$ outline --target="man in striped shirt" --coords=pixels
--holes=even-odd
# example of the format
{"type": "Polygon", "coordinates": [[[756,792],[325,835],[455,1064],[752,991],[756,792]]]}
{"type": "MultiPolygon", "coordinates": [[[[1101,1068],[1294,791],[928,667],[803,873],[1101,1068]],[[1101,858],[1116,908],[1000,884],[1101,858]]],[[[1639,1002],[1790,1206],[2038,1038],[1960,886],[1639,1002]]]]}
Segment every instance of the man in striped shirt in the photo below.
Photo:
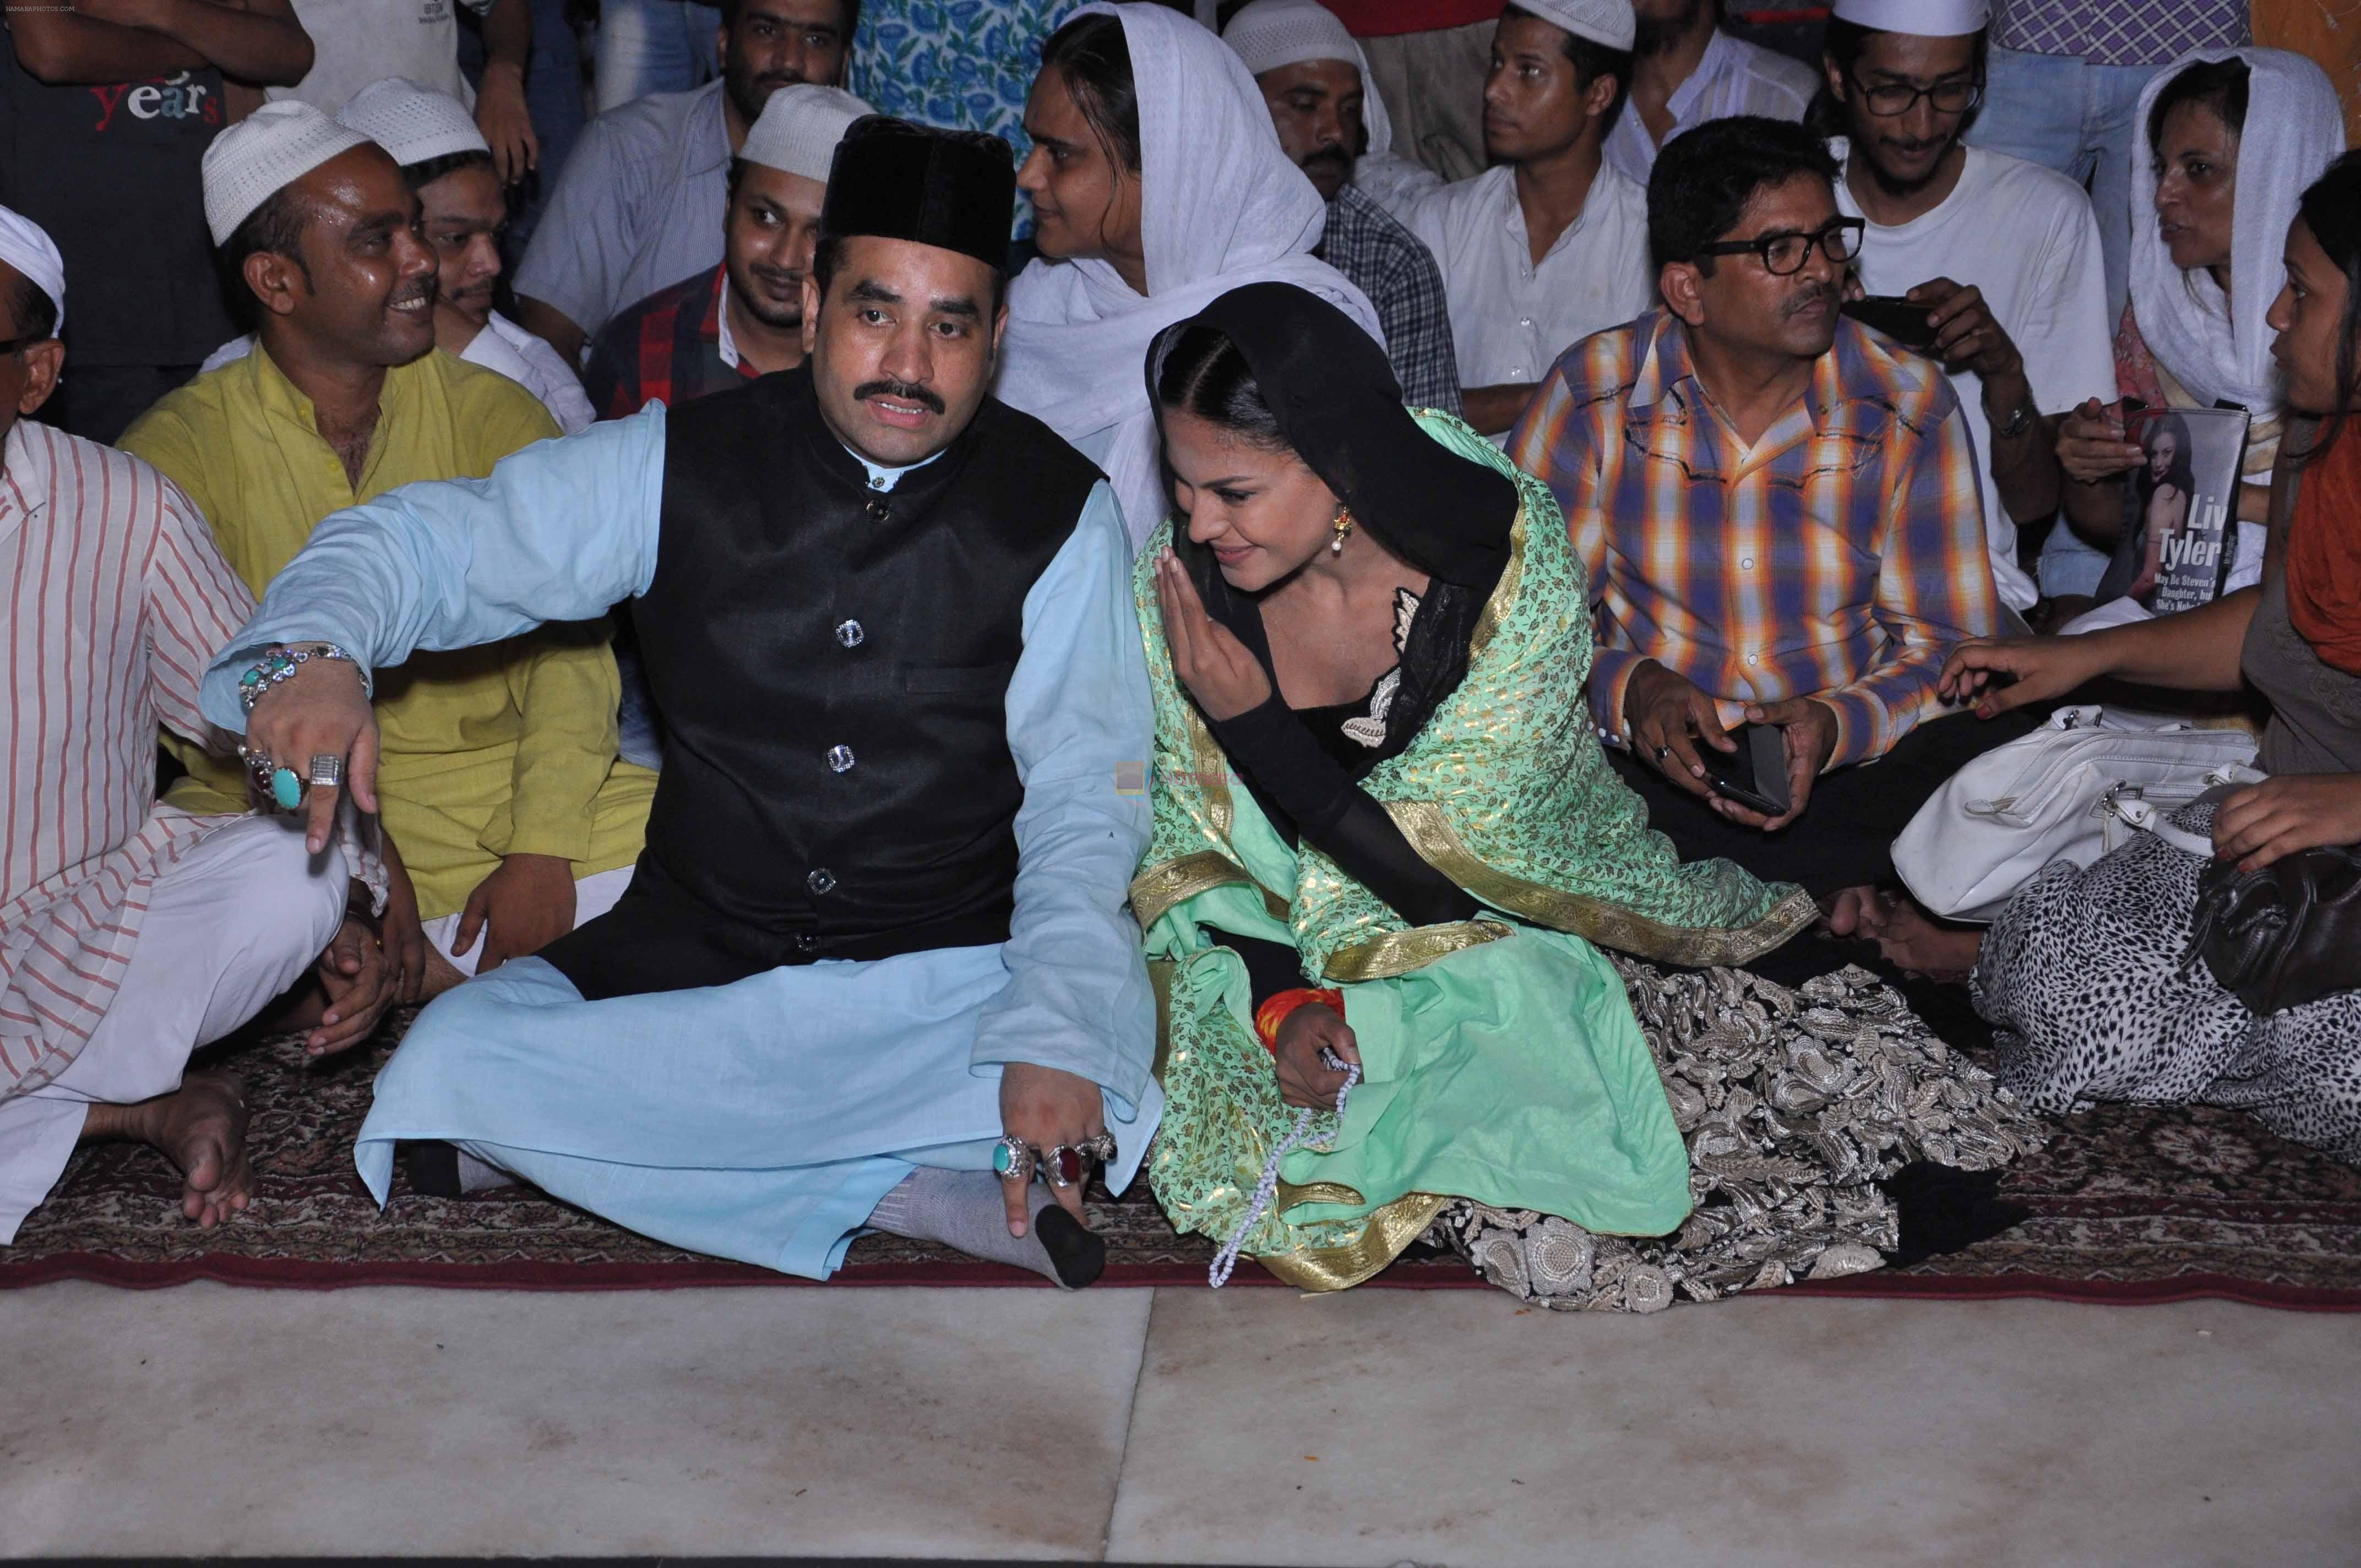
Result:
{"type": "Polygon", "coordinates": [[[1839,217],[1831,159],[1820,139],[1791,122],[1737,116],[1709,123],[1666,144],[1650,181],[1650,236],[1665,307],[1579,343],[1558,361],[1511,435],[1510,455],[1554,489],[1587,570],[1600,642],[1588,687],[1596,724],[1620,751],[1615,761],[1686,858],[1724,856],[1819,894],[1891,880],[1887,846],[1918,803],[1968,755],[2003,739],[1987,726],[1941,723],[1935,681],[1950,646],[1999,627],[1972,444],[1940,367],[1897,353],[1839,313],[1861,221],[1839,217]],[[1739,752],[1730,731],[1750,724],[1780,730],[1789,805],[1775,815],[1742,806],[1711,782],[1707,761],[1739,752]]]}
{"type": "Polygon", "coordinates": [[[56,387],[65,352],[56,337],[64,299],[54,247],[31,223],[0,207],[0,1246],[50,1190],[80,1140],[144,1140],[168,1155],[184,1174],[183,1213],[208,1227],[247,1207],[246,1113],[237,1081],[225,1073],[183,1073],[192,1049],[234,1031],[312,970],[324,981],[334,1021],[313,1034],[314,1047],[335,1049],[368,1036],[391,994],[370,932],[346,910],[351,885],[342,848],[307,855],[301,827],[287,817],[182,814],[153,799],[159,723],[193,740],[217,735],[198,709],[198,677],[254,608],[188,497],[142,461],[28,419],[56,387]]]}

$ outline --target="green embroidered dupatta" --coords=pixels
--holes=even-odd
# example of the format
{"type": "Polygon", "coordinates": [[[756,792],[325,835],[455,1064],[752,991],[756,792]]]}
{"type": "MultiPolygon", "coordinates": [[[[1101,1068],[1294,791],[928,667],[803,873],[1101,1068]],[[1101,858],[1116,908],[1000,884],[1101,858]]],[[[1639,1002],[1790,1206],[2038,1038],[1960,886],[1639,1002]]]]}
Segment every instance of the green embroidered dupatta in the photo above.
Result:
{"type": "Polygon", "coordinates": [[[1583,695],[1593,644],[1583,576],[1553,496],[1458,419],[1428,411],[1417,418],[1433,439],[1516,478],[1521,498],[1510,562],[1474,631],[1467,674],[1408,747],[1362,780],[1421,857],[1488,907],[1476,920],[1412,928],[1314,847],[1290,848],[1261,813],[1174,678],[1155,596],[1153,565],[1170,524],[1149,541],[1134,576],[1157,714],[1152,845],[1130,892],[1158,989],[1166,1115],[1150,1174],[1175,1223],[1224,1237],[1242,1215],[1263,1159],[1294,1120],[1253,1031],[1244,962],[1218,943],[1221,931],[1293,944],[1312,982],[1341,986],[1369,1075],[1342,1118],[1321,1115],[1322,1146],[1290,1157],[1279,1203],[1248,1237],[1248,1250],[1297,1284],[1331,1288],[1367,1277],[1416,1237],[1449,1195],[1533,1208],[1542,1195],[1592,1230],[1660,1234],[1686,1213],[1686,1159],[1621,985],[1590,942],[1686,966],[1745,963],[1812,923],[1817,909],[1799,889],[1768,886],[1724,861],[1682,864],[1604,758],[1583,695]],[[1406,1177],[1455,1173],[1464,1190],[1409,1190],[1406,1177]]]}

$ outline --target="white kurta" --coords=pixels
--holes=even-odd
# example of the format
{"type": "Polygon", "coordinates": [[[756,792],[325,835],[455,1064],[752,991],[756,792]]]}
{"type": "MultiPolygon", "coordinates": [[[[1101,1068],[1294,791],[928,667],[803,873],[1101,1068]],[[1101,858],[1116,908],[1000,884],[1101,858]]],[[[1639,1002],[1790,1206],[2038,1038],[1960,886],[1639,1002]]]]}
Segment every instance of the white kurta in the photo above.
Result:
{"type": "MultiPolygon", "coordinates": [[[[1707,121],[1738,115],[1756,115],[1799,122],[1823,83],[1813,66],[1716,29],[1697,68],[1666,100],[1675,123],[1664,137],[1666,142],[1707,121]]],[[[1609,164],[1644,188],[1662,148],[1628,102],[1607,135],[1602,149],[1609,164]]]]}
{"type": "MultiPolygon", "coordinates": [[[[1142,646],[1129,587],[1130,545],[1110,490],[1101,483],[1023,606],[1023,648],[1005,697],[1007,740],[1026,792],[1014,826],[1020,860],[1006,943],[779,969],[724,986],[587,1002],[544,960],[514,960],[430,1006],[384,1071],[355,1154],[364,1181],[383,1200],[399,1139],[446,1138],[573,1202],[675,1245],[818,1277],[830,1273],[873,1204],[917,1165],[983,1169],[999,1133],[998,1075],[1013,1060],[1060,1069],[1098,1084],[1119,1150],[1108,1180],[1126,1186],[1162,1110],[1152,1075],[1153,1003],[1126,893],[1149,830],[1139,775],[1152,731],[1142,646]]],[[[259,613],[206,676],[205,710],[220,723],[237,719],[234,685],[246,649],[271,641],[333,639],[372,665],[397,663],[416,649],[466,646],[512,635],[540,620],[578,620],[646,589],[656,571],[665,411],[654,404],[640,414],[511,455],[484,482],[412,485],[329,518],[271,586],[259,613]]]]}
{"type": "Polygon", "coordinates": [[[1646,195],[1642,188],[1602,163],[1576,220],[1564,230],[1538,263],[1533,260],[1512,166],[1503,165],[1424,195],[1402,219],[1433,253],[1444,281],[1462,385],[1466,389],[1538,382],[1571,345],[1594,333],[1631,321],[1655,301],[1655,274],[1649,262],[1646,195]]]}

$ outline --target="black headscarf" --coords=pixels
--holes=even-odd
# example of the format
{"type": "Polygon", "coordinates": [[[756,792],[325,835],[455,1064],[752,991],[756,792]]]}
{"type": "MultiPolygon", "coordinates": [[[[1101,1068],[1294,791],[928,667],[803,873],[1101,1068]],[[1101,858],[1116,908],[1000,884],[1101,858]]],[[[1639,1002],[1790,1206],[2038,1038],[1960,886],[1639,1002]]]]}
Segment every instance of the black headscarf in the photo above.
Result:
{"type": "Polygon", "coordinates": [[[1381,743],[1344,762],[1330,754],[1279,696],[1258,598],[1231,588],[1212,554],[1177,530],[1173,547],[1212,617],[1235,633],[1269,675],[1273,695],[1260,708],[1210,726],[1266,816],[1288,841],[1311,840],[1413,925],[1473,917],[1477,902],[1420,857],[1359,782],[1378,763],[1403,751],[1466,675],[1475,628],[1505,568],[1521,496],[1514,481],[1488,465],[1459,455],[1428,435],[1402,405],[1400,385],[1379,345],[1334,305],[1292,284],[1257,283],[1230,291],[1196,316],[1160,332],[1146,361],[1151,404],[1168,354],[1184,331],[1199,323],[1220,330],[1240,350],[1287,443],[1376,539],[1432,579],[1404,644],[1381,743]]]}
{"type": "Polygon", "coordinates": [[[1440,581],[1488,593],[1504,566],[1520,496],[1513,482],[1491,467],[1455,454],[1423,433],[1403,404],[1401,389],[1382,347],[1337,307],[1296,285],[1265,281],[1230,290],[1195,316],[1165,329],[1152,344],[1146,367],[1152,407],[1165,358],[1180,334],[1195,324],[1217,328],[1237,346],[1290,447],[1371,533],[1405,560],[1440,581]]]}

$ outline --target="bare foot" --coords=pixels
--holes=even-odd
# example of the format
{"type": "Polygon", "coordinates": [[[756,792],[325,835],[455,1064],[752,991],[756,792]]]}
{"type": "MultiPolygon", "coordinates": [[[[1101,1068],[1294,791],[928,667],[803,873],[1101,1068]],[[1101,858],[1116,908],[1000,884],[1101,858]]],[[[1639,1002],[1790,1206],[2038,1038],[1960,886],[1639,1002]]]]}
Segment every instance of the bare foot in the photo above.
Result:
{"type": "Polygon", "coordinates": [[[1877,889],[1869,885],[1843,889],[1829,896],[1822,910],[1830,933],[1839,938],[1874,938],[1880,934],[1884,922],[1886,905],[1877,889]]]}
{"type": "Polygon", "coordinates": [[[1982,930],[1936,921],[1908,897],[1894,897],[1887,904],[1882,924],[1874,933],[1885,959],[1910,973],[1943,982],[1965,983],[1975,966],[1981,950],[1982,930]]]}
{"type": "Polygon", "coordinates": [[[124,1138],[145,1142],[163,1152],[184,1175],[183,1215],[208,1230],[248,1207],[253,1185],[244,1142],[249,1116],[239,1080],[222,1072],[203,1072],[188,1075],[178,1091],[130,1105],[92,1104],[83,1125],[82,1139],[124,1138]]]}

